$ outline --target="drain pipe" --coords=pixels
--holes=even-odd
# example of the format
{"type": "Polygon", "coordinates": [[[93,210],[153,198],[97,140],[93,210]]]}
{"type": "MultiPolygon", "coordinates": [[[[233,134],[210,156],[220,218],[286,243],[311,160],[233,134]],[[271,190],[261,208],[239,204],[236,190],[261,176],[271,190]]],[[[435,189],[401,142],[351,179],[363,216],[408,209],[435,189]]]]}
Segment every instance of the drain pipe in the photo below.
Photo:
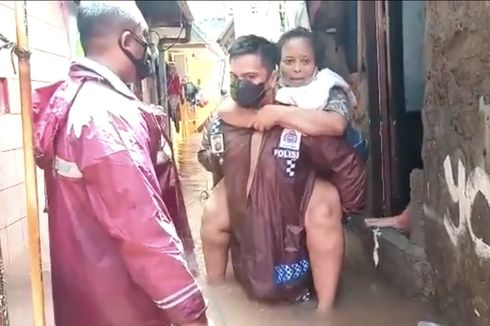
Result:
{"type": "Polygon", "coordinates": [[[34,156],[32,117],[32,97],[28,41],[27,14],[26,1],[16,1],[16,20],[17,42],[16,54],[18,58],[18,65],[21,101],[21,108],[23,135],[23,144],[25,171],[25,180],[27,212],[28,234],[30,266],[30,275],[32,291],[34,326],[45,326],[44,295],[41,260],[40,232],[39,225],[39,211],[36,172],[36,166],[34,156]]]}

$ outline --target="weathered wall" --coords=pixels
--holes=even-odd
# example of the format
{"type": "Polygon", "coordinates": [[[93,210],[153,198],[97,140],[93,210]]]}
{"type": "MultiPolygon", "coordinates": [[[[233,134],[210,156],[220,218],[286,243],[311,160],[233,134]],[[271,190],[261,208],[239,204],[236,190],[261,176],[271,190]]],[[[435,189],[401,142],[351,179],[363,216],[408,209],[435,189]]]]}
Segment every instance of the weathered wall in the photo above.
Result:
{"type": "MultiPolygon", "coordinates": [[[[13,71],[8,50],[1,50],[0,55],[0,79],[3,78],[8,90],[9,112],[0,112],[0,237],[3,257],[6,268],[19,257],[26,254],[27,238],[27,227],[25,203],[24,169],[23,162],[20,92],[18,77],[13,71]]],[[[31,69],[32,87],[35,88],[65,76],[70,62],[70,47],[68,41],[68,36],[59,1],[40,1],[38,2],[28,2],[28,19],[29,43],[31,50],[31,69]]],[[[11,1],[0,1],[0,32],[11,40],[16,41],[15,2],[11,1]]],[[[44,189],[42,179],[42,173],[38,173],[40,202],[40,210],[44,209],[44,189]]]]}
{"type": "MultiPolygon", "coordinates": [[[[19,257],[26,254],[27,240],[27,227],[25,203],[24,169],[23,162],[20,92],[18,77],[12,68],[9,52],[3,49],[0,53],[0,78],[4,80],[8,90],[8,100],[10,109],[6,112],[0,112],[0,237],[3,257],[6,268],[19,257]]],[[[28,18],[29,45],[31,49],[31,69],[32,87],[35,88],[65,76],[70,62],[70,46],[68,40],[68,34],[59,1],[45,1],[33,2],[29,1],[27,6],[28,18]]],[[[0,1],[0,32],[11,40],[16,41],[15,2],[11,1],[0,1]]],[[[44,190],[42,174],[39,170],[38,176],[40,209],[44,210],[44,190]]],[[[46,259],[48,253],[46,249],[44,253],[46,259]]],[[[43,233],[43,241],[47,239],[43,233]]]]}
{"type": "MultiPolygon", "coordinates": [[[[9,317],[11,325],[32,325],[32,316],[27,247],[27,221],[26,216],[24,172],[20,95],[18,75],[13,72],[9,51],[0,50],[0,80],[7,86],[9,110],[0,110],[0,237],[3,260],[5,267],[9,317]]],[[[71,54],[67,30],[60,1],[27,1],[29,44],[31,52],[31,69],[32,87],[35,88],[65,76],[69,66],[71,54]]],[[[0,32],[12,41],[16,41],[15,1],[0,1],[0,32]]],[[[41,213],[41,237],[43,253],[43,270],[49,270],[49,254],[47,224],[47,217],[41,213]]],[[[38,171],[39,206],[41,211],[45,208],[43,177],[42,172],[38,171]]]]}
{"type": "Polygon", "coordinates": [[[428,253],[434,272],[437,300],[442,310],[451,317],[456,325],[490,325],[490,157],[490,106],[485,106],[482,96],[490,95],[490,1],[427,1],[426,17],[427,85],[424,113],[424,155],[425,191],[424,208],[426,219],[426,237],[428,253]]]}

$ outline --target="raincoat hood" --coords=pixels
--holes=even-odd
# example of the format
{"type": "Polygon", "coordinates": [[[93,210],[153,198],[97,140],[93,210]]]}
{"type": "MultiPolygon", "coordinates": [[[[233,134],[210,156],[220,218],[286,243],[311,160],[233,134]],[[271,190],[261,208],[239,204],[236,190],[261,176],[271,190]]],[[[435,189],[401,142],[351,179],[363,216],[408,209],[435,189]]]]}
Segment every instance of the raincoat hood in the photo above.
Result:
{"type": "Polygon", "coordinates": [[[53,161],[55,154],[55,141],[57,133],[61,127],[65,124],[70,108],[84,83],[89,80],[98,81],[109,84],[118,92],[130,98],[135,98],[134,94],[128,88],[114,73],[107,68],[87,58],[72,62],[69,73],[69,80],[64,80],[55,82],[37,89],[33,93],[33,111],[34,133],[35,156],[37,164],[43,169],[46,169],[53,161]]]}

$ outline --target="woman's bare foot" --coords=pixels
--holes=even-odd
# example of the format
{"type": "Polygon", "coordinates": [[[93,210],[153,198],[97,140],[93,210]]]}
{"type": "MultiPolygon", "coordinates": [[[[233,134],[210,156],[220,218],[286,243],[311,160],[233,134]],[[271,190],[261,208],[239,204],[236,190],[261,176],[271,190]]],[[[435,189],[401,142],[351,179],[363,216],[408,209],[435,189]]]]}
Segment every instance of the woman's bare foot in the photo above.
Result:
{"type": "Polygon", "coordinates": [[[373,218],[365,219],[365,225],[372,228],[377,227],[383,228],[384,227],[389,227],[401,230],[406,232],[410,232],[409,224],[409,220],[408,209],[405,209],[402,213],[396,216],[389,217],[383,218],[373,218]]]}

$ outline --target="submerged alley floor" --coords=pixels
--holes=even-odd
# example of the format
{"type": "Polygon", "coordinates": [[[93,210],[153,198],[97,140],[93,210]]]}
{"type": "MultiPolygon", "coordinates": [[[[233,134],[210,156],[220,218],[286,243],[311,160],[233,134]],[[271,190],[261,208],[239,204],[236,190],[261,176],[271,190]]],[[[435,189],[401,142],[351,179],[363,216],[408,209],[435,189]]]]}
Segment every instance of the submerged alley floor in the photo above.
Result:
{"type": "MultiPolygon", "coordinates": [[[[179,146],[177,155],[191,227],[196,243],[196,251],[201,272],[200,280],[206,297],[209,301],[209,309],[216,326],[292,326],[311,325],[352,326],[417,326],[418,322],[425,321],[441,323],[440,319],[428,303],[409,300],[402,297],[397,290],[387,285],[374,269],[372,259],[366,256],[355,236],[347,234],[346,257],[336,312],[331,321],[315,316],[312,304],[270,306],[248,300],[230,273],[226,283],[215,287],[207,287],[204,281],[205,272],[199,233],[200,220],[204,203],[202,197],[202,191],[210,191],[211,183],[210,175],[198,164],[196,155],[200,141],[200,135],[195,135],[185,144],[179,146]]],[[[21,258],[6,266],[8,302],[11,326],[25,326],[32,325],[32,309],[27,260],[27,251],[21,258]]],[[[54,326],[49,273],[45,272],[47,326],[54,326]]]]}

